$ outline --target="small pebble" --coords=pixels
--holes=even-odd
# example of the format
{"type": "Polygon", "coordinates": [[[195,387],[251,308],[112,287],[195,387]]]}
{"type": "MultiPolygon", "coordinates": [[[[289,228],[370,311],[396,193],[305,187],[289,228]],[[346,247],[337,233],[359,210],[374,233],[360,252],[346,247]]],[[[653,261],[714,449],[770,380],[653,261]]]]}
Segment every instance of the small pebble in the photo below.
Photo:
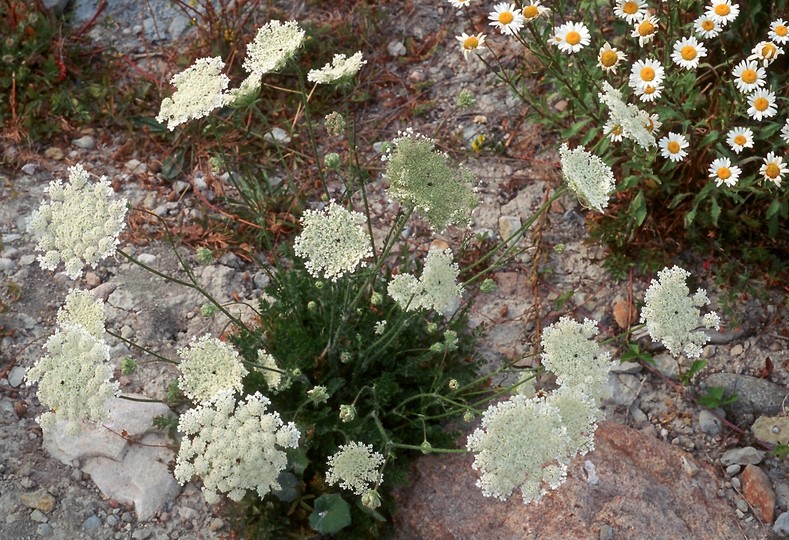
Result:
{"type": "Polygon", "coordinates": [[[743,353],[744,349],[743,345],[738,343],[732,347],[730,351],[731,355],[736,356],[738,356],[743,353]]]}
{"type": "Polygon", "coordinates": [[[738,474],[741,470],[741,465],[737,464],[731,464],[733,465],[729,465],[726,469],[726,474],[729,476],[734,476],[738,474]]]}
{"type": "Polygon", "coordinates": [[[34,486],[34,482],[28,477],[24,477],[20,482],[20,485],[25,488],[31,488],[34,486]]]}
{"type": "Polygon", "coordinates": [[[111,527],[114,527],[119,521],[118,517],[114,515],[110,514],[106,519],[106,524],[111,527]]]}
{"type": "Polygon", "coordinates": [[[610,526],[606,524],[601,524],[599,536],[600,540],[613,540],[614,536],[613,534],[613,530],[610,526]]]}
{"type": "Polygon", "coordinates": [[[82,528],[86,530],[91,530],[98,529],[101,525],[101,519],[97,516],[93,515],[86,519],[83,523],[82,528]]]}
{"type": "Polygon", "coordinates": [[[47,523],[42,523],[37,527],[36,531],[39,536],[49,536],[53,533],[53,529],[52,526],[47,523]]]}
{"type": "Polygon", "coordinates": [[[213,532],[215,532],[221,529],[224,525],[224,523],[222,519],[218,518],[214,518],[209,525],[209,529],[213,532]]]}
{"type": "Polygon", "coordinates": [[[86,135],[77,139],[72,141],[73,145],[83,149],[89,150],[94,148],[96,144],[95,139],[90,135],[86,135]]]}
{"type": "Polygon", "coordinates": [[[739,491],[741,488],[741,482],[739,478],[735,477],[731,479],[731,485],[734,489],[739,491]]]}
{"type": "Polygon", "coordinates": [[[130,523],[134,521],[134,517],[132,513],[130,512],[125,512],[121,515],[121,519],[123,522],[130,523]]]}
{"type": "Polygon", "coordinates": [[[23,173],[29,176],[30,176],[34,175],[38,167],[38,165],[34,163],[29,163],[24,165],[21,169],[23,173]]]}
{"type": "Polygon", "coordinates": [[[87,286],[92,289],[96,287],[101,284],[101,280],[99,276],[93,272],[87,272],[84,279],[87,286]]]}
{"type": "Polygon", "coordinates": [[[136,540],[144,540],[148,539],[151,535],[152,531],[144,529],[138,529],[132,533],[131,537],[136,540]]]}
{"type": "Polygon", "coordinates": [[[42,523],[46,523],[48,520],[48,518],[44,513],[37,509],[36,509],[31,512],[30,517],[31,520],[37,522],[42,523]]]}

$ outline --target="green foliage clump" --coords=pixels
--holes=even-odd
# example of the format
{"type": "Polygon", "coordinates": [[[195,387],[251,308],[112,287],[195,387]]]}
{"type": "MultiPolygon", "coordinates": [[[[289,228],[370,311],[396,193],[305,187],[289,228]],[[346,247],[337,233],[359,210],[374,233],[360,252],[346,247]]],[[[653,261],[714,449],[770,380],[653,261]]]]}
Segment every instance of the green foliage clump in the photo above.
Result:
{"type": "MultiPolygon", "coordinates": [[[[470,359],[477,335],[468,330],[467,305],[448,321],[436,313],[405,314],[386,293],[386,280],[378,279],[365,290],[366,276],[349,276],[334,282],[314,280],[302,266],[277,273],[261,302],[259,330],[235,334],[232,342],[247,359],[256,360],[260,348],[272,354],[284,376],[274,389],[267,384],[266,370],[253,371],[244,381],[244,393],[264,392],[272,401],[273,408],[299,425],[305,438],[295,452],[287,475],[293,480],[291,493],[279,492],[280,504],[255,502],[255,511],[246,515],[281,513],[290,517],[290,530],[309,531],[317,510],[317,499],[328,494],[348,500],[353,529],[343,531],[343,538],[364,537],[374,533],[392,509],[391,498],[383,497],[383,506],[376,511],[364,507],[359,498],[326,483],[327,459],[342,445],[355,441],[370,444],[387,458],[380,493],[385,494],[405,476],[413,450],[398,449],[397,443],[417,447],[426,440],[438,447],[453,447],[457,434],[447,430],[438,422],[454,405],[449,381],[455,379],[454,388],[475,382],[476,363],[470,359]],[[318,387],[325,387],[324,399],[310,398],[307,392],[318,387]],[[356,309],[346,309],[361,289],[362,300],[356,309]],[[380,321],[389,320],[381,331],[380,321]],[[357,414],[348,414],[351,405],[357,414]]],[[[264,518],[266,529],[277,520],[272,514],[264,518]]]]}

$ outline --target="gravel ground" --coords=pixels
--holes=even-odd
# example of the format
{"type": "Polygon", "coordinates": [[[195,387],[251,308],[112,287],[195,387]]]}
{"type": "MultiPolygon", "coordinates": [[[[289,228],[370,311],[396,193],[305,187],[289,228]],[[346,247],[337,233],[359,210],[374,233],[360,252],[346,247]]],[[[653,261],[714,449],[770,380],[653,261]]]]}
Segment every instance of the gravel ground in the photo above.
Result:
{"type": "MultiPolygon", "coordinates": [[[[140,519],[133,507],[101,493],[87,474],[50,456],[43,446],[42,433],[33,419],[43,412],[33,389],[20,380],[23,373],[42,353],[42,342],[51,334],[56,312],[72,283],[65,276],[42,271],[34,260],[33,241],[24,228],[24,220],[44,197],[44,188],[53,178],[65,178],[67,165],[83,163],[90,172],[117,180],[118,194],[175,222],[191,220],[202,212],[194,191],[203,188],[199,174],[170,184],[156,170],[157,157],[133,154],[121,162],[110,158],[126,141],[122,134],[86,130],[70,144],[45,147],[20,170],[6,171],[0,178],[0,228],[3,250],[0,254],[0,282],[20,287],[21,296],[0,319],[0,324],[15,331],[0,341],[3,379],[0,386],[0,538],[219,538],[229,534],[224,507],[206,505],[197,486],[190,483],[153,515],[140,519]]],[[[769,538],[770,528],[760,523],[744,499],[737,469],[719,464],[721,455],[729,449],[753,444],[747,432],[758,417],[783,415],[781,399],[789,383],[789,330],[786,319],[786,298],[777,291],[767,291],[764,299],[742,297],[738,306],[739,326],[728,321],[702,353],[710,365],[696,378],[703,387],[711,373],[725,373],[750,405],[728,412],[726,417],[746,432],[745,436],[719,424],[665,379],[676,375],[676,366],[669,356],[642,337],[638,343],[655,353],[656,369],[625,367],[611,377],[617,395],[605,408],[608,418],[639,428],[719,467],[721,497],[731,501],[731,511],[741,517],[745,538],[769,538]],[[743,392],[748,375],[761,376],[762,386],[743,392]],[[764,372],[768,358],[773,371],[764,372]]],[[[507,122],[520,107],[478,63],[465,63],[451,36],[464,30],[464,22],[449,11],[419,5],[390,28],[386,68],[402,82],[390,92],[401,100],[428,79],[433,109],[411,126],[430,135],[462,87],[472,90],[478,97],[477,106],[454,121],[455,142],[465,144],[479,132],[506,143],[511,133],[517,133],[507,154],[477,157],[467,151],[463,162],[477,176],[481,206],[475,211],[473,229],[498,234],[542,203],[548,185],[558,182],[558,158],[536,126],[511,126],[507,122]],[[438,53],[419,63],[400,63],[396,57],[411,39],[422,40],[438,31],[447,20],[453,21],[438,53]]],[[[531,354],[534,332],[566,314],[599,320],[603,336],[619,332],[613,307],[630,296],[631,283],[612,279],[602,266],[603,250],[587,242],[582,209],[568,196],[551,206],[539,246],[532,245],[509,268],[496,274],[499,291],[476,299],[472,323],[487,325],[489,333],[481,354],[492,363],[531,354]],[[538,288],[529,279],[536,268],[542,273],[538,288]],[[574,293],[565,303],[559,301],[568,290],[574,293]]],[[[121,259],[105,261],[77,285],[107,291],[109,330],[155,346],[158,353],[170,355],[191,338],[207,332],[220,333],[224,322],[220,317],[204,318],[199,313],[200,297],[135,270],[121,259]]],[[[265,284],[265,274],[230,254],[200,270],[200,278],[220,300],[236,296],[253,302],[265,284]]],[[[121,381],[123,392],[161,397],[174,372],[156,363],[121,381]]],[[[789,509],[789,470],[784,461],[767,456],[760,465],[769,477],[776,496],[776,516],[789,509]]],[[[163,241],[153,241],[124,247],[158,268],[177,274],[177,261],[163,241]]],[[[679,263],[693,272],[698,284],[709,289],[714,308],[718,306],[717,290],[698,260],[690,256],[679,263]]],[[[371,186],[372,210],[381,220],[392,211],[380,176],[371,186]]],[[[373,156],[373,143],[389,138],[407,126],[396,120],[359,146],[373,156]]],[[[436,239],[417,222],[408,241],[413,249],[423,250],[436,239]]],[[[131,22],[138,13],[129,7],[127,25],[132,30],[126,47],[141,46],[131,22]]],[[[120,341],[112,338],[113,358],[136,355],[120,341]]],[[[649,280],[641,276],[631,285],[636,301],[642,298],[649,280]]],[[[451,244],[460,237],[456,230],[438,238],[451,244]]],[[[383,105],[364,111],[369,118],[384,114],[383,105]]],[[[123,11],[114,10],[113,19],[123,21],[123,11]]]]}

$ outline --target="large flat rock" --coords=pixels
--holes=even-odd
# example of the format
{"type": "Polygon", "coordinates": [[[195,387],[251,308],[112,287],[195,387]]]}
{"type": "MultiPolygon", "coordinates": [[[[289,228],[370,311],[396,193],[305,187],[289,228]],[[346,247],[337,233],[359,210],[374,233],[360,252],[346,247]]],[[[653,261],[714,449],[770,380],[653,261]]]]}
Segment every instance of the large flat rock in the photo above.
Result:
{"type": "Polygon", "coordinates": [[[473,456],[465,454],[430,455],[419,459],[413,468],[414,483],[397,495],[401,510],[394,518],[398,539],[407,540],[427,539],[498,540],[537,538],[541,540],[601,539],[601,529],[609,528],[613,538],[649,538],[653,539],[706,538],[720,540],[744,538],[733,507],[717,496],[719,482],[712,467],[695,460],[687,452],[631,428],[611,422],[602,422],[596,434],[596,449],[574,463],[569,470],[567,482],[536,505],[524,505],[519,496],[514,494],[506,503],[483,497],[475,484],[477,476],[471,468],[473,456]],[[584,469],[586,459],[593,464],[597,479],[589,476],[584,469]]]}

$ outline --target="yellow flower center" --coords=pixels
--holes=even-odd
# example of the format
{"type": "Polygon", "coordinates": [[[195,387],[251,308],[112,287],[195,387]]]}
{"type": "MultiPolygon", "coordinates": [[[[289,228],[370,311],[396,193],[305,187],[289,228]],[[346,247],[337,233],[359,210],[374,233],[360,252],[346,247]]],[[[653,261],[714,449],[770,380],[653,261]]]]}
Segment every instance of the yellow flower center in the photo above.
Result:
{"type": "Polygon", "coordinates": [[[577,45],[581,40],[581,36],[578,32],[574,31],[571,31],[566,34],[565,40],[571,45],[577,45]]]}
{"type": "Polygon", "coordinates": [[[765,169],[765,173],[769,178],[774,179],[779,176],[780,172],[780,168],[774,163],[769,163],[765,169]]]}
{"type": "Polygon", "coordinates": [[[727,167],[722,167],[718,168],[716,173],[718,177],[724,180],[725,180],[731,177],[731,172],[729,168],[727,167]]]}
{"type": "Polygon", "coordinates": [[[653,68],[649,67],[643,67],[641,70],[640,75],[641,79],[648,82],[654,80],[655,76],[655,72],[653,68]]]}
{"type": "Polygon", "coordinates": [[[624,3],[622,7],[622,11],[627,14],[630,15],[637,13],[639,7],[637,3],[633,1],[628,1],[624,3]]]}
{"type": "Polygon", "coordinates": [[[511,23],[514,19],[514,16],[512,12],[506,11],[501,13],[500,13],[498,17],[498,21],[502,24],[506,25],[511,23]]]}
{"type": "Polygon", "coordinates": [[[729,15],[730,11],[730,6],[726,4],[718,4],[715,8],[715,13],[719,16],[725,16],[729,15]]]}
{"type": "Polygon", "coordinates": [[[623,132],[623,127],[620,125],[615,125],[611,130],[611,134],[617,136],[622,134],[623,132]]]}
{"type": "MultiPolygon", "coordinates": [[[[653,94],[656,90],[656,87],[650,85],[646,85],[648,86],[644,89],[644,94],[649,95],[653,94]]],[[[651,125],[651,121],[650,119],[650,123],[651,125]]]]}
{"type": "Polygon", "coordinates": [[[477,37],[473,36],[470,36],[464,40],[463,43],[463,48],[467,50],[472,50],[477,48],[479,44],[479,41],[477,37]]]}
{"type": "Polygon", "coordinates": [[[525,18],[531,19],[535,18],[539,15],[539,11],[537,7],[538,6],[530,5],[524,7],[522,12],[525,18]]]}
{"type": "Polygon", "coordinates": [[[762,57],[765,58],[771,58],[776,54],[777,50],[777,49],[773,44],[769,43],[763,46],[762,51],[762,57]]]}
{"type": "Polygon", "coordinates": [[[769,105],[769,101],[764,97],[760,97],[756,99],[755,100],[753,105],[756,110],[762,112],[768,109],[769,105]]]}
{"type": "Polygon", "coordinates": [[[617,54],[612,50],[605,50],[600,57],[600,61],[603,66],[607,67],[611,67],[617,64],[618,58],[617,54]]]}
{"type": "Polygon", "coordinates": [[[741,77],[742,81],[748,84],[753,84],[757,79],[757,71],[750,69],[746,69],[742,72],[741,77]]]}
{"type": "Polygon", "coordinates": [[[741,146],[745,145],[747,143],[747,139],[744,135],[740,134],[739,134],[735,136],[733,140],[736,145],[741,146]]]}
{"type": "Polygon", "coordinates": [[[655,125],[651,117],[646,120],[645,127],[648,132],[652,133],[655,129],[655,125]]]}
{"type": "Polygon", "coordinates": [[[643,20],[637,27],[638,34],[643,37],[647,36],[653,33],[655,29],[653,24],[647,20],[643,20]]]}
{"type": "Polygon", "coordinates": [[[777,25],[774,30],[775,34],[778,36],[782,37],[786,37],[789,32],[789,31],[786,26],[781,25],[777,25]]]}
{"type": "Polygon", "coordinates": [[[671,141],[667,144],[667,148],[670,153],[675,154],[679,153],[680,151],[680,144],[675,141],[671,141]]]}
{"type": "Polygon", "coordinates": [[[681,55],[684,60],[690,61],[696,58],[697,54],[696,48],[691,45],[685,45],[681,50],[681,55]]]}
{"type": "Polygon", "coordinates": [[[713,30],[715,27],[715,23],[713,20],[709,19],[705,19],[701,24],[702,29],[708,32],[713,30]]]}

